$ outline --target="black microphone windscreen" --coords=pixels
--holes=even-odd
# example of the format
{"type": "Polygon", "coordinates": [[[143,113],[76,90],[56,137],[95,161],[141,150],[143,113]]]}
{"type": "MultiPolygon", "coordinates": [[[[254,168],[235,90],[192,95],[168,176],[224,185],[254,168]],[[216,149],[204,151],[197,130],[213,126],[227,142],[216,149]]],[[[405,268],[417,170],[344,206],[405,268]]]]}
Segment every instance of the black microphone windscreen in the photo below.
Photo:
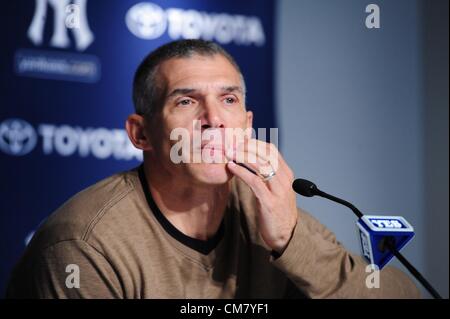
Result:
{"type": "Polygon", "coordinates": [[[311,197],[317,194],[317,186],[313,183],[310,181],[303,179],[295,179],[292,185],[293,190],[302,196],[311,197]]]}

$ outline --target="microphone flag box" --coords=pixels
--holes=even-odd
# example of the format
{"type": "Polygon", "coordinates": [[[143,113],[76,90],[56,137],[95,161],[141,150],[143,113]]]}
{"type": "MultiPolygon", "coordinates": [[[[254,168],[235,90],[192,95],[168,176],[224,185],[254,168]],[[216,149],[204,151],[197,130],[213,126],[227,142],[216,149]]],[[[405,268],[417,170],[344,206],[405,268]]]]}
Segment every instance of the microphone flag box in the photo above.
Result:
{"type": "Polygon", "coordinates": [[[403,217],[397,216],[366,215],[357,221],[357,230],[361,245],[362,254],[368,263],[377,265],[380,270],[395,256],[387,249],[382,250],[383,237],[392,237],[395,241],[395,248],[399,251],[414,237],[414,229],[403,217]]]}

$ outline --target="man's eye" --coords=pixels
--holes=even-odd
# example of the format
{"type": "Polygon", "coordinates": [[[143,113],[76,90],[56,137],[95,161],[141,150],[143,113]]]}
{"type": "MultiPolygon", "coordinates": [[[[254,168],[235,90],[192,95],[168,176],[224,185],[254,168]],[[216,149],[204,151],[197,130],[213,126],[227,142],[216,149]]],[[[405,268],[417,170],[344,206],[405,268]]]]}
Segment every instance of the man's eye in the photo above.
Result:
{"type": "Polygon", "coordinates": [[[236,98],[232,97],[228,97],[224,99],[225,103],[228,104],[232,104],[236,103],[236,98]]]}
{"type": "Polygon", "coordinates": [[[192,100],[188,99],[184,99],[180,101],[176,104],[182,106],[187,106],[191,104],[192,104],[192,100]]]}

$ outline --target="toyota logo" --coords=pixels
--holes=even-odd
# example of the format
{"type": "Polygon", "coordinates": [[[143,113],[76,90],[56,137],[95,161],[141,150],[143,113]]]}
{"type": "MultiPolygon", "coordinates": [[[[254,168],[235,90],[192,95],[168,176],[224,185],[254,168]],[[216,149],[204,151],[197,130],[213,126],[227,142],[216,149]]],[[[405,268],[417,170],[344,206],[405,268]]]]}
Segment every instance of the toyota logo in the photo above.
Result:
{"type": "Polygon", "coordinates": [[[0,149],[7,154],[17,156],[21,156],[26,154],[32,151],[36,144],[37,140],[37,135],[34,128],[27,122],[23,120],[14,118],[5,120],[0,124],[0,149]]]}
{"type": "Polygon", "coordinates": [[[156,4],[150,3],[146,3],[142,2],[135,5],[129,9],[127,13],[125,18],[127,26],[132,33],[138,37],[144,39],[155,39],[161,36],[165,32],[167,25],[166,15],[164,10],[156,4]]]}

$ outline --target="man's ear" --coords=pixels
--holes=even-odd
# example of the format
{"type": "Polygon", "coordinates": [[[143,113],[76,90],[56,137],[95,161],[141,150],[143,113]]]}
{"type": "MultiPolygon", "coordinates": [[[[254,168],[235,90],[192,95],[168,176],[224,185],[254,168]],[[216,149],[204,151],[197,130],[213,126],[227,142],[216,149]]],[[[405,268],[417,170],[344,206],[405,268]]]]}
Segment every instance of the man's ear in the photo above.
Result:
{"type": "Polygon", "coordinates": [[[145,128],[145,120],[143,116],[136,114],[130,114],[127,119],[125,127],[129,138],[132,143],[135,147],[144,151],[148,151],[152,150],[152,147],[150,139],[148,135],[148,131],[145,128]]]}
{"type": "Polygon", "coordinates": [[[247,124],[246,122],[247,126],[245,127],[249,128],[252,128],[253,126],[253,112],[251,111],[247,111],[246,114],[247,120],[246,118],[247,124]]]}

